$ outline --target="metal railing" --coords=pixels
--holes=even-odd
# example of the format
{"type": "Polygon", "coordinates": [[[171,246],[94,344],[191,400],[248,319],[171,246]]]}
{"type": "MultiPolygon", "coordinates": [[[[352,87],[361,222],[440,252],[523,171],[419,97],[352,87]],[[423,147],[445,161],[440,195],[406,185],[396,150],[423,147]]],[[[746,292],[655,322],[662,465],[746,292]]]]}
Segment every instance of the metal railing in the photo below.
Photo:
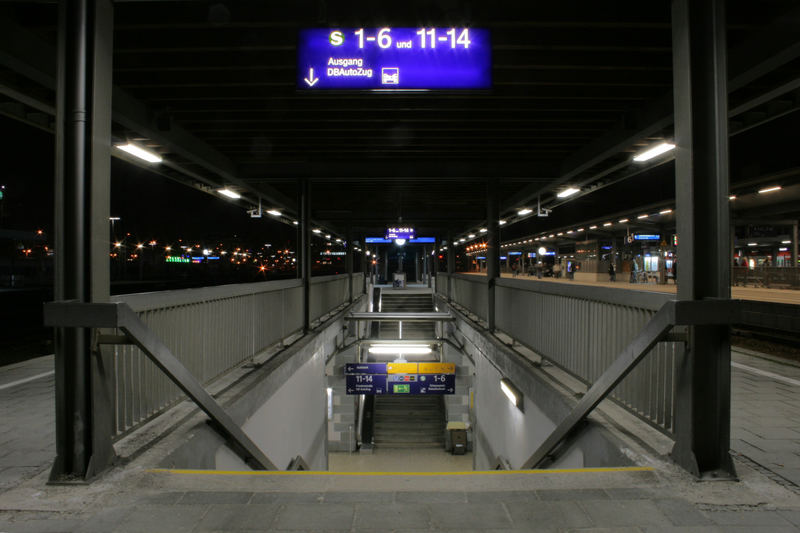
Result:
{"type": "Polygon", "coordinates": [[[732,267],[731,284],[735,286],[747,286],[780,289],[800,289],[800,268],[784,267],[766,267],[762,266],[751,269],[747,267],[732,267]]]}
{"type": "MultiPolygon", "coordinates": [[[[281,342],[303,329],[302,281],[296,279],[116,296],[111,300],[128,304],[144,323],[167,347],[199,382],[205,384],[262,351],[281,342]]],[[[112,396],[114,400],[115,428],[117,438],[183,397],[179,388],[165,376],[136,346],[114,346],[113,361],[112,396]]],[[[317,320],[349,301],[347,274],[311,278],[311,321],[317,320]]],[[[354,274],[353,293],[360,293],[362,274],[354,274]]]]}
{"type": "MultiPolygon", "coordinates": [[[[615,358],[645,326],[662,306],[675,296],[662,293],[549,283],[530,280],[497,279],[495,288],[496,328],[587,383],[594,383],[613,362],[615,358]]],[[[617,385],[611,396],[636,414],[668,433],[673,432],[676,370],[684,355],[684,344],[675,342],[659,342],[644,358],[640,364],[617,385]]],[[[457,274],[452,277],[453,286],[452,301],[480,317],[485,317],[487,291],[485,278],[457,274]],[[471,307],[475,302],[480,303],[477,310],[471,307]]],[[[443,274],[440,283],[445,286],[443,274]]]]}

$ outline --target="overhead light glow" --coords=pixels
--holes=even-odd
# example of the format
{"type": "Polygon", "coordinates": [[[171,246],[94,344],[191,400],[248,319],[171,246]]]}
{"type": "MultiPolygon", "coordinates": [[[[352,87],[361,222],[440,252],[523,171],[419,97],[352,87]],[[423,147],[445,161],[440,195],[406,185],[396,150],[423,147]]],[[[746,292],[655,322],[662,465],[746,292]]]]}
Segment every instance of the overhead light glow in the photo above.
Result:
{"type": "Polygon", "coordinates": [[[521,409],[522,395],[518,389],[506,378],[502,378],[500,383],[502,392],[503,392],[512,404],[521,409]]]}
{"type": "Polygon", "coordinates": [[[527,208],[523,208],[519,210],[518,213],[519,216],[523,216],[531,213],[532,211],[531,209],[527,208]]]}
{"type": "Polygon", "coordinates": [[[771,187],[765,188],[758,191],[759,194],[767,193],[777,191],[782,189],[782,187],[780,186],[773,186],[771,187]]]}
{"type": "Polygon", "coordinates": [[[399,246],[403,246],[406,242],[406,239],[402,238],[398,238],[394,240],[395,244],[399,246]]]}
{"type": "Polygon", "coordinates": [[[637,219],[643,219],[648,218],[649,215],[647,214],[643,214],[638,216],[637,215],[637,219]]]}
{"type": "Polygon", "coordinates": [[[589,228],[590,230],[595,229],[597,229],[598,226],[596,225],[591,225],[589,228]]]}
{"type": "Polygon", "coordinates": [[[610,222],[607,222],[603,224],[604,227],[608,227],[612,225],[614,223],[610,222]]]}
{"type": "Polygon", "coordinates": [[[241,195],[237,193],[236,192],[226,188],[222,188],[224,189],[219,189],[218,192],[223,195],[232,199],[237,199],[241,198],[241,195]]]}
{"type": "Polygon", "coordinates": [[[384,345],[373,345],[368,349],[369,353],[377,354],[400,355],[400,354],[407,355],[423,355],[430,354],[432,350],[429,346],[423,345],[386,344],[384,345]]]}
{"type": "Polygon", "coordinates": [[[778,249],[780,250],[779,251],[783,252],[788,251],[788,248],[786,247],[782,247],[778,249]]]}
{"type": "Polygon", "coordinates": [[[468,237],[469,238],[471,239],[475,237],[477,235],[473,234],[469,234],[468,237]]]}
{"type": "Polygon", "coordinates": [[[116,145],[117,148],[147,162],[154,163],[158,163],[163,161],[162,157],[155,153],[131,143],[120,145],[116,145]]]}
{"type": "Polygon", "coordinates": [[[559,198],[565,198],[573,195],[579,192],[581,190],[577,188],[570,187],[558,193],[557,196],[559,198]]]}
{"type": "Polygon", "coordinates": [[[466,241],[465,240],[464,238],[460,238],[460,239],[457,241],[462,243],[466,241]]]}
{"type": "Polygon", "coordinates": [[[651,159],[671,150],[675,148],[675,145],[670,143],[662,143],[640,153],[633,158],[634,161],[639,162],[643,162],[651,159]]]}
{"type": "Polygon", "coordinates": [[[729,198],[729,200],[734,200],[738,197],[735,195],[730,195],[729,198]]]}
{"type": "Polygon", "coordinates": [[[488,231],[487,228],[482,228],[478,231],[480,231],[480,233],[486,233],[488,231]]]}
{"type": "Polygon", "coordinates": [[[620,223],[626,223],[630,220],[628,218],[624,218],[617,221],[620,223]]]}
{"type": "Polygon", "coordinates": [[[315,229],[312,229],[312,232],[316,234],[322,233],[321,232],[321,230],[317,228],[313,228],[315,229]]]}
{"type": "Polygon", "coordinates": [[[267,213],[274,216],[281,216],[282,213],[280,211],[274,210],[268,210],[267,213]]]}
{"type": "Polygon", "coordinates": [[[659,211],[659,214],[663,215],[664,214],[668,214],[672,212],[672,209],[667,209],[659,211]]]}
{"type": "Polygon", "coordinates": [[[791,244],[791,240],[783,240],[782,239],[781,244],[791,244]]]}
{"type": "Polygon", "coordinates": [[[298,225],[299,223],[299,221],[295,221],[297,220],[293,221],[293,225],[298,225]]]}
{"type": "Polygon", "coordinates": [[[539,255],[545,255],[547,251],[548,250],[544,247],[540,247],[538,250],[539,255]]]}
{"type": "Polygon", "coordinates": [[[499,220],[499,225],[504,225],[508,222],[505,220],[501,220],[503,219],[499,220]]]}
{"type": "Polygon", "coordinates": [[[752,247],[756,246],[759,244],[757,243],[748,243],[747,246],[752,247]]]}

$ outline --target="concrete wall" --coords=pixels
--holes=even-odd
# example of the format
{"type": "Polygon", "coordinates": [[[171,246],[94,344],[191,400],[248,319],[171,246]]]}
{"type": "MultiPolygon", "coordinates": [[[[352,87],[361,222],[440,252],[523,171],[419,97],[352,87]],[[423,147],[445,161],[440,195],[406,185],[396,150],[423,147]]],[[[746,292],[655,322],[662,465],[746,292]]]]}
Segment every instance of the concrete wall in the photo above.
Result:
{"type": "MultiPolygon", "coordinates": [[[[446,416],[447,422],[464,422],[474,426],[474,414],[470,408],[470,391],[473,386],[473,376],[475,369],[471,360],[461,351],[448,344],[444,344],[444,362],[451,362],[456,364],[456,375],[455,394],[444,396],[446,416]]],[[[468,430],[468,449],[473,449],[473,432],[468,430]]]]}
{"type": "MultiPolygon", "coordinates": [[[[494,469],[500,458],[513,468],[519,468],[548,436],[558,421],[566,417],[576,400],[564,396],[534,364],[499,341],[455,310],[450,310],[458,319],[448,326],[448,335],[475,363],[473,382],[475,409],[474,424],[471,432],[474,440],[474,466],[476,470],[494,469]],[[501,377],[509,378],[524,395],[524,411],[521,411],[508,400],[500,388],[501,377]]],[[[578,433],[560,448],[557,460],[546,466],[552,468],[623,466],[632,464],[621,450],[620,444],[600,425],[590,419],[578,433]]]]}
{"type": "MultiPolygon", "coordinates": [[[[248,378],[249,386],[225,408],[279,469],[286,469],[292,459],[300,454],[312,470],[327,470],[326,380],[325,369],[327,359],[344,344],[347,330],[344,319],[346,312],[363,310],[367,301],[365,297],[358,300],[352,307],[340,312],[310,334],[305,336],[267,361],[248,378]]],[[[186,442],[166,458],[161,466],[173,468],[240,470],[249,470],[248,466],[226,446],[223,439],[205,423],[199,423],[188,433],[186,442]]]]}

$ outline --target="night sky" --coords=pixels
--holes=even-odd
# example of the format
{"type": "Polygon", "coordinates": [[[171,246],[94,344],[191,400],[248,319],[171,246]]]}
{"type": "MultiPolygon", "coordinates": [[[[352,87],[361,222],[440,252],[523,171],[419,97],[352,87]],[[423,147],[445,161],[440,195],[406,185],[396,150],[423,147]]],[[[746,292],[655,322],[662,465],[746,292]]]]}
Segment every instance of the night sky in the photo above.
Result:
{"type": "MultiPolygon", "coordinates": [[[[122,217],[121,221],[115,223],[115,234],[120,235],[129,232],[133,238],[143,240],[173,241],[177,239],[216,241],[237,238],[252,244],[270,243],[279,247],[294,247],[295,229],[267,218],[251,219],[243,208],[230,201],[207,194],[177,183],[162,176],[116,158],[111,159],[111,215],[122,217]]],[[[53,226],[53,206],[55,138],[52,134],[0,115],[0,131],[6,132],[5,139],[0,145],[0,155],[4,164],[0,179],[0,185],[6,185],[2,219],[0,228],[33,231],[40,229],[51,235],[53,226]]]]}

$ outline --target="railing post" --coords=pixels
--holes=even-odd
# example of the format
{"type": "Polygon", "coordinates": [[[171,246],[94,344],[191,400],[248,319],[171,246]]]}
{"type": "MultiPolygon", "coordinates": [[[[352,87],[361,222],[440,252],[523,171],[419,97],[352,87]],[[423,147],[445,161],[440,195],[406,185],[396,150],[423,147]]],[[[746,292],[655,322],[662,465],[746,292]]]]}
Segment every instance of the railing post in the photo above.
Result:
{"type": "Polygon", "coordinates": [[[348,303],[353,303],[353,254],[352,231],[350,226],[348,226],[346,232],[346,268],[348,276],[348,303]]]}
{"type": "Polygon", "coordinates": [[[300,186],[301,190],[300,199],[300,219],[301,233],[300,246],[301,252],[300,256],[303,287],[303,330],[306,334],[310,329],[311,320],[310,319],[311,311],[310,302],[311,256],[311,211],[310,182],[310,178],[300,178],[300,186]]]}
{"type": "Polygon", "coordinates": [[[487,179],[487,248],[486,252],[487,268],[487,326],[490,332],[495,330],[495,288],[496,280],[499,276],[499,220],[496,184],[495,179],[487,179]]]}
{"type": "MultiPolygon", "coordinates": [[[[728,141],[726,47],[724,0],[672,0],[672,17],[676,163],[676,203],[680,272],[678,287],[678,300],[730,299],[729,229],[730,223],[728,192],[728,141]]],[[[690,327],[686,357],[678,370],[675,430],[676,442],[671,455],[679,465],[702,478],[722,478],[736,476],[730,453],[730,339],[728,326],[706,325],[690,327]]]]}
{"type": "Polygon", "coordinates": [[[448,231],[447,238],[447,272],[448,276],[446,293],[448,302],[452,300],[452,295],[453,275],[455,271],[455,248],[452,231],[448,231]]]}
{"type": "MultiPolygon", "coordinates": [[[[55,299],[85,302],[109,302],[109,250],[108,246],[110,189],[110,163],[113,13],[111,0],[69,0],[59,3],[56,142],[55,222],[56,244],[55,299]]],[[[90,479],[110,466],[114,453],[110,440],[113,429],[113,418],[108,395],[108,364],[98,352],[93,353],[91,330],[84,328],[57,328],[55,333],[56,457],[50,476],[52,483],[77,478],[90,479]]]]}

